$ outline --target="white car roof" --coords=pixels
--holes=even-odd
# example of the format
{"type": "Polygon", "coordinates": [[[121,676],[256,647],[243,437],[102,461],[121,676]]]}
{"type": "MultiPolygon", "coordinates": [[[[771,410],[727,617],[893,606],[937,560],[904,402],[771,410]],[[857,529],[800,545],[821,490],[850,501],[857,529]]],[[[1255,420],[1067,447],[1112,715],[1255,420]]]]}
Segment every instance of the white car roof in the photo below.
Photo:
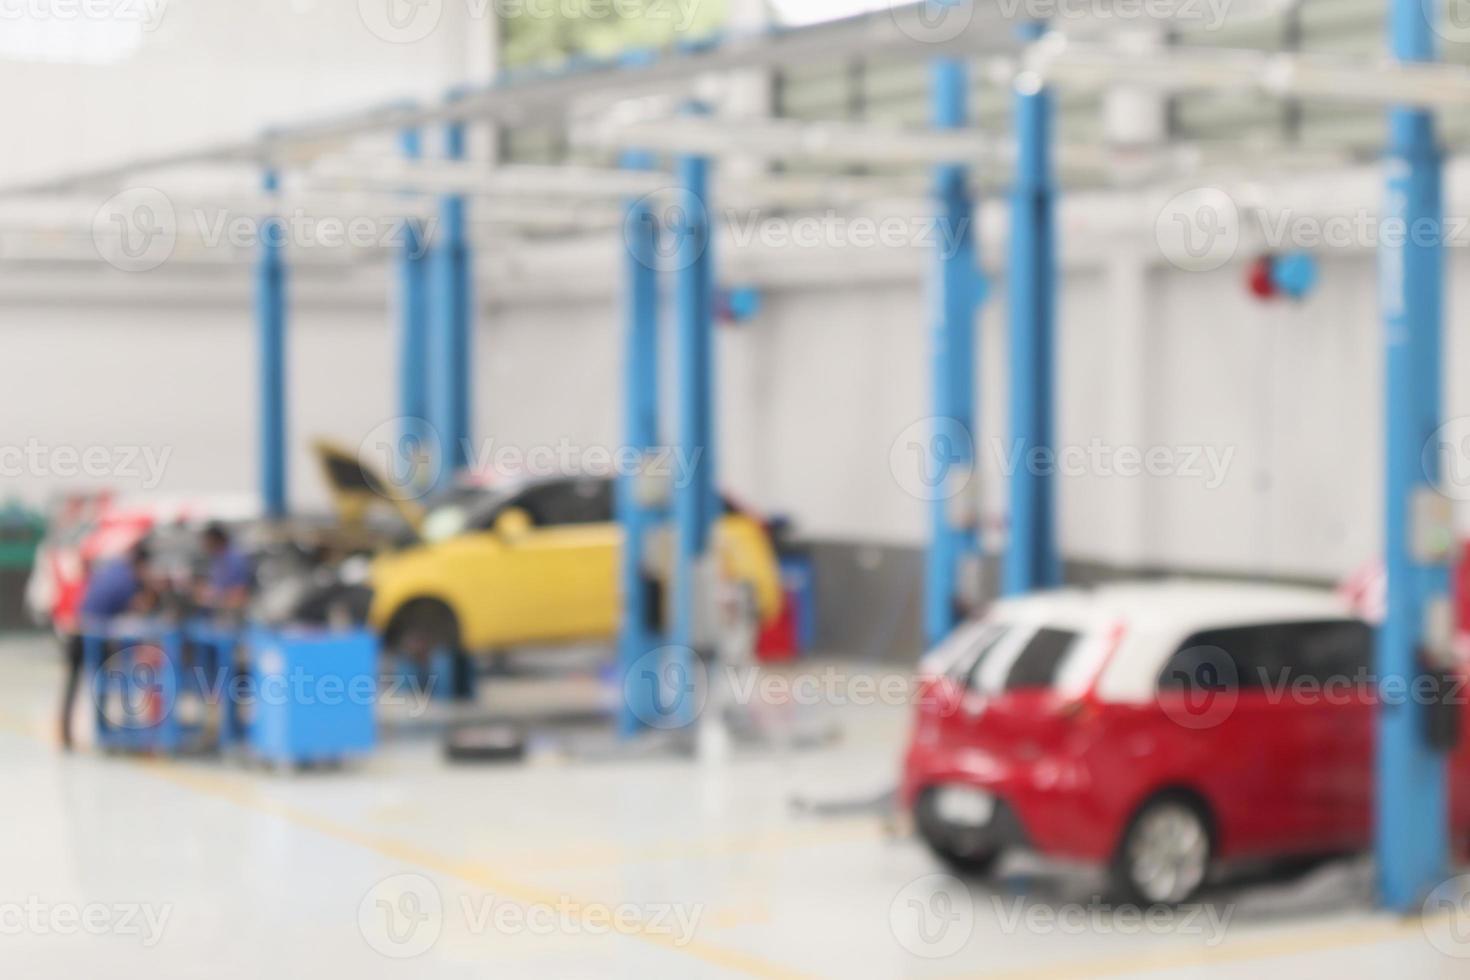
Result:
{"type": "Polygon", "coordinates": [[[1075,631],[1084,636],[1061,668],[1059,688],[1078,692],[1095,681],[1097,695],[1107,701],[1142,703],[1153,699],[1160,671],[1183,640],[1203,630],[1277,622],[1355,619],[1349,603],[1331,590],[1222,581],[1168,580],[1111,584],[1090,589],[1060,589],[1000,600],[990,607],[982,622],[1016,625],[1018,635],[1001,642],[981,670],[997,683],[1034,631],[1043,627],[1075,631]],[[1115,653],[1104,659],[1119,626],[1122,630],[1115,653]]]}

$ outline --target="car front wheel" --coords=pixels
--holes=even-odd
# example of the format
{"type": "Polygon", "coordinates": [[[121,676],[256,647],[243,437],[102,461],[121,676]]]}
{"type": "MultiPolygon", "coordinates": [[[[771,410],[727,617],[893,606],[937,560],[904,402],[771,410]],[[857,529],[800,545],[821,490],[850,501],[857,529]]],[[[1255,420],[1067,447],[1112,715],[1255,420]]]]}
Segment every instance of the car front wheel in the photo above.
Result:
{"type": "Polygon", "coordinates": [[[1199,806],[1186,798],[1160,797],[1146,804],[1130,823],[1113,862],[1112,875],[1116,890],[1126,899],[1150,904],[1177,905],[1190,900],[1205,882],[1214,854],[1209,825],[1199,806]]]}

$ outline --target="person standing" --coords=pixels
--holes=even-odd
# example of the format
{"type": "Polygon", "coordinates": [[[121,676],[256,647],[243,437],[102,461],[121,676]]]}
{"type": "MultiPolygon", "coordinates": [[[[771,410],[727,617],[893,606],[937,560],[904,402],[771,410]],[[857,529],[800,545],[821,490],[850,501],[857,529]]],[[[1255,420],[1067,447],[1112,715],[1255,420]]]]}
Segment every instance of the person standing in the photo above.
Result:
{"type": "Polygon", "coordinates": [[[76,693],[83,670],[86,646],[84,637],[87,631],[124,614],[147,612],[157,599],[150,582],[151,554],[145,543],[139,543],[124,555],[102,563],[94,569],[86,584],[74,632],[62,638],[67,662],[67,672],[61,708],[60,727],[62,748],[69,752],[73,746],[71,722],[76,693]]]}

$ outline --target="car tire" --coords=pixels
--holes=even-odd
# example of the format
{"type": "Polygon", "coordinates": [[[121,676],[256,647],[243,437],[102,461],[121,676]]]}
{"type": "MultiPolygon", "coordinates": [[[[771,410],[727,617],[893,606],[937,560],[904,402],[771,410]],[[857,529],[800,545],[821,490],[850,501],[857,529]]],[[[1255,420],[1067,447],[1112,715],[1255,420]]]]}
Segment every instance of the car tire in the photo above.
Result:
{"type": "Polygon", "coordinates": [[[949,870],[966,877],[982,877],[990,874],[994,869],[1002,853],[998,846],[968,846],[941,822],[935,810],[935,793],[930,790],[922,793],[916,802],[914,811],[916,826],[920,837],[939,861],[949,870]]]}
{"type": "Polygon", "coordinates": [[[385,638],[387,646],[398,656],[425,664],[435,651],[443,650],[458,654],[462,652],[458,623],[453,611],[441,601],[424,599],[410,601],[394,616],[385,638]]]}
{"type": "Polygon", "coordinates": [[[1123,835],[1111,864],[1110,873],[1114,893],[1122,900],[1148,906],[1175,906],[1191,901],[1205,883],[1213,863],[1215,845],[1210,821],[1203,807],[1190,797],[1177,794],[1163,794],[1148,801],[1135,813],[1123,835]]]}

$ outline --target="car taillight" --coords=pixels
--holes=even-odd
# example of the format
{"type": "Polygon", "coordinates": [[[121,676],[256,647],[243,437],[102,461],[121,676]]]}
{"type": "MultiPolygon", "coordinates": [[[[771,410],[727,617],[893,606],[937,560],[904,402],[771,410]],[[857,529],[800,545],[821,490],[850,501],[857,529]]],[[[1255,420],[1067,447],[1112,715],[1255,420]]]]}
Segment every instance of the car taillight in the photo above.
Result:
{"type": "Polygon", "coordinates": [[[1089,696],[1064,704],[1059,711],[1059,716],[1064,720],[1075,725],[1082,725],[1094,720],[1100,715],[1100,708],[1089,696]]]}

